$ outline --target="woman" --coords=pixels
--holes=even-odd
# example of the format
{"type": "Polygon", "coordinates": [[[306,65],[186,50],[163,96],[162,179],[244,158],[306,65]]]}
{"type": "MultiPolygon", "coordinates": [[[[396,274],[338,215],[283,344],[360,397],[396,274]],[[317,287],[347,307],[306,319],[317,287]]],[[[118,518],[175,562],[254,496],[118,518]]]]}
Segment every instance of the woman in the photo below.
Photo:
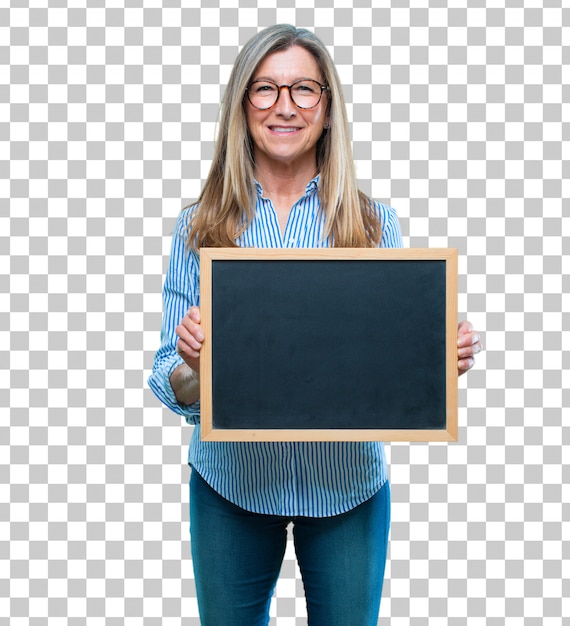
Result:
{"type": "MultiPolygon", "coordinates": [[[[400,247],[402,242],[397,216],[392,209],[370,200],[357,189],[341,83],[326,48],[311,32],[284,24],[265,29],[246,44],[237,58],[222,103],[219,136],[211,171],[197,204],[184,210],[177,221],[164,289],[164,314],[161,339],[149,384],[161,401],[192,424],[199,422],[199,358],[204,336],[200,326],[199,297],[199,248],[205,246],[302,247],[400,247]]],[[[268,623],[270,601],[285,551],[288,524],[292,522],[296,553],[305,589],[309,623],[318,625],[361,626],[377,623],[386,557],[390,515],[390,493],[383,444],[378,442],[233,443],[200,441],[199,428],[195,428],[189,450],[191,546],[200,614],[203,626],[250,626],[268,623]]],[[[458,374],[472,367],[474,355],[481,349],[478,335],[466,321],[459,326],[458,374]]]]}

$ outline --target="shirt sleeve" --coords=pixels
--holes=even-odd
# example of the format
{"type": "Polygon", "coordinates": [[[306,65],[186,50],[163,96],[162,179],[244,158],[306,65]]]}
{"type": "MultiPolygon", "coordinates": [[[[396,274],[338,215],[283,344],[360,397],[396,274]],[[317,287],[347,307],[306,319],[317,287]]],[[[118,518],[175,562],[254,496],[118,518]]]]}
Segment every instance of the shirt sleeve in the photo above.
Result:
{"type": "Polygon", "coordinates": [[[170,258],[163,289],[163,315],[160,336],[161,344],[155,356],[151,375],[148,380],[149,387],[163,404],[174,412],[183,416],[190,425],[199,423],[200,407],[199,400],[191,405],[180,404],[177,399],[170,383],[170,376],[175,369],[184,362],[176,350],[177,336],[174,330],[192,305],[199,305],[199,256],[194,252],[189,252],[186,247],[188,221],[192,207],[180,213],[175,225],[172,241],[170,258]]]}
{"type": "Polygon", "coordinates": [[[375,205],[378,212],[382,230],[382,238],[380,247],[385,248],[403,248],[403,243],[400,225],[396,211],[391,207],[376,202],[375,205]]]}

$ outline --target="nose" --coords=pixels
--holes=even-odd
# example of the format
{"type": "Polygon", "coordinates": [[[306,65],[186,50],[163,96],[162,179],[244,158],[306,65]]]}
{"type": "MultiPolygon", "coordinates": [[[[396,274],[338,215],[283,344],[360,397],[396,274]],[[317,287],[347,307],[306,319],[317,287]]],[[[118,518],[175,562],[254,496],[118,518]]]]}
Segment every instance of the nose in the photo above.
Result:
{"type": "Polygon", "coordinates": [[[289,89],[287,85],[281,85],[279,88],[279,94],[275,106],[275,113],[282,116],[287,117],[291,117],[296,114],[296,107],[294,103],[291,98],[289,89]]]}

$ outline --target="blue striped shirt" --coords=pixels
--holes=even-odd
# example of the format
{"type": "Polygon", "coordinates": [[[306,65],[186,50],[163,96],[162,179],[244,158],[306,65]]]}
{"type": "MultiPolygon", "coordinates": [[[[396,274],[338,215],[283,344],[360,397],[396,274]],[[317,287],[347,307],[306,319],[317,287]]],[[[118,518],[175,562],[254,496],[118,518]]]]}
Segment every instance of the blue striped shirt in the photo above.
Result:
{"type": "MultiPolygon", "coordinates": [[[[240,507],[253,512],[289,516],[326,517],[346,512],[369,498],[380,489],[388,477],[383,442],[201,442],[199,428],[195,428],[189,445],[188,462],[219,494],[240,507]]],[[[161,333],[161,345],[156,354],[149,385],[158,398],[171,410],[183,416],[190,425],[199,423],[200,403],[182,406],[178,403],[169,381],[170,375],[183,361],[176,351],[177,337],[174,330],[191,305],[199,305],[199,255],[185,249],[186,228],[193,207],[181,211],[174,230],[170,260],[163,291],[164,311],[161,333]]],[[[328,243],[323,237],[324,217],[319,209],[318,176],[307,185],[304,195],[292,206],[284,235],[280,229],[277,216],[270,199],[264,198],[261,186],[256,182],[257,200],[255,216],[250,226],[237,242],[241,246],[265,248],[293,248],[326,247],[328,243]]],[[[398,219],[393,208],[375,203],[382,229],[382,247],[402,247],[402,240],[398,219]]]]}

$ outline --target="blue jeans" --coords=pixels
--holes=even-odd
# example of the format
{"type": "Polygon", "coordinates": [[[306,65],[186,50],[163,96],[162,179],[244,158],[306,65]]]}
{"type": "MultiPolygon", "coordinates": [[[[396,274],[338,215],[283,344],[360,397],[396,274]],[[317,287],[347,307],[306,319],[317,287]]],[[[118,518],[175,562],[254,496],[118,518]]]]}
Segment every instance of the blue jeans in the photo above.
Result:
{"type": "Polygon", "coordinates": [[[291,517],[251,513],[231,503],[219,495],[193,469],[190,481],[190,522],[192,555],[198,602],[202,626],[266,626],[269,621],[269,607],[286,548],[288,524],[292,522],[295,549],[304,585],[309,623],[313,626],[377,626],[384,574],[390,521],[390,488],[388,482],[371,498],[352,510],[340,515],[325,518],[291,517]]]}

